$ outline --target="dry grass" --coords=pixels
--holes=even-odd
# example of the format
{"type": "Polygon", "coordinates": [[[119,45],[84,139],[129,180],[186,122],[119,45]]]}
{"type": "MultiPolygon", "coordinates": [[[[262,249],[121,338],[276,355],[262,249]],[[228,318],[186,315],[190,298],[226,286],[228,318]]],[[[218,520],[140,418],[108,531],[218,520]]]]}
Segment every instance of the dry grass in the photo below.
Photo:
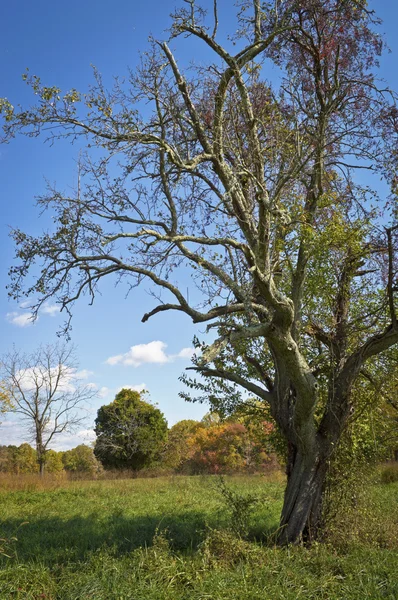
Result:
{"type": "MultiPolygon", "coordinates": [[[[17,491],[50,491],[60,488],[73,486],[78,482],[106,481],[119,481],[135,479],[170,478],[184,478],[184,475],[173,475],[168,473],[152,472],[149,469],[139,473],[129,470],[107,470],[98,475],[94,475],[87,473],[72,473],[64,471],[57,473],[45,474],[42,478],[38,473],[32,474],[20,474],[0,473],[0,492],[17,491]]],[[[258,478],[267,483],[284,484],[286,479],[285,474],[279,470],[270,470],[270,472],[249,476],[254,480],[258,478]]],[[[238,474],[234,476],[229,477],[239,479],[243,476],[238,474]]]]}

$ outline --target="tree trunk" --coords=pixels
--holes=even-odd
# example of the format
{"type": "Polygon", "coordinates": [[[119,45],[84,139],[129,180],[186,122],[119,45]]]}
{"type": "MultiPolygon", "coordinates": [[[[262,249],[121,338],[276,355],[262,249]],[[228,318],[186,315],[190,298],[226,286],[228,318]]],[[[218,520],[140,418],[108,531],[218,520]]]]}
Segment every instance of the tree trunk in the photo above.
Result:
{"type": "Polygon", "coordinates": [[[280,545],[296,544],[302,541],[310,541],[316,539],[320,523],[322,507],[322,499],[327,471],[327,460],[321,459],[317,453],[312,456],[304,456],[297,451],[292,465],[288,472],[288,480],[284,498],[278,541],[280,545]]]}
{"type": "Polygon", "coordinates": [[[43,458],[41,459],[39,459],[39,471],[40,477],[43,477],[44,475],[45,467],[45,463],[43,458]]]}

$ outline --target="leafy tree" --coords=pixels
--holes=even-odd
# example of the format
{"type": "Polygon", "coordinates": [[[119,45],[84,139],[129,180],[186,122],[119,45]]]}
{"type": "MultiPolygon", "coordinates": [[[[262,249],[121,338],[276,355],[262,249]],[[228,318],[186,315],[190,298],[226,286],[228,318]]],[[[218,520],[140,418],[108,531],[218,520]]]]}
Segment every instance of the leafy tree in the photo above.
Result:
{"type": "Polygon", "coordinates": [[[7,446],[2,445],[1,447],[0,445],[0,472],[8,472],[9,468],[9,451],[7,446]]]}
{"type": "Polygon", "coordinates": [[[39,469],[37,458],[37,454],[35,450],[27,443],[22,443],[13,453],[13,472],[17,474],[26,474],[37,473],[39,469]]]}
{"type": "Polygon", "coordinates": [[[243,423],[228,421],[205,428],[201,428],[187,439],[188,448],[185,461],[182,465],[182,469],[195,473],[222,473],[259,470],[267,464],[270,458],[262,444],[265,438],[259,439],[253,435],[243,423]]]}
{"type": "Polygon", "coordinates": [[[62,453],[62,461],[66,471],[74,473],[84,473],[93,475],[99,472],[101,467],[95,456],[92,448],[86,445],[82,444],[72,449],[62,453]]]}
{"type": "Polygon", "coordinates": [[[83,403],[94,396],[95,392],[87,386],[82,386],[77,375],[77,367],[73,348],[66,345],[53,345],[49,344],[28,355],[14,350],[0,358],[0,369],[4,386],[12,404],[12,412],[21,416],[22,420],[35,443],[40,473],[43,476],[46,460],[46,456],[54,437],[64,432],[70,431],[83,421],[80,411],[83,403]]]}
{"type": "Polygon", "coordinates": [[[31,109],[14,109],[6,99],[2,103],[6,141],[19,132],[34,136],[45,130],[49,138],[86,136],[89,145],[102,151],[81,165],[81,173],[86,176],[76,195],[68,197],[52,188],[38,201],[42,209],[52,209],[58,227],[38,238],[14,230],[20,263],[12,268],[11,296],[18,299],[23,292],[38,299],[32,308],[36,311],[50,297],[71,313],[74,302],[85,293],[93,297],[104,276],[129,277],[131,286],[148,282],[155,297],[164,292],[163,300],[143,317],[143,321],[171,309],[187,314],[195,323],[207,323],[220,334],[215,343],[202,346],[194,367],[206,380],[187,382],[208,396],[214,405],[231,411],[239,399],[237,386],[269,405],[273,417],[286,442],[288,479],[278,538],[282,545],[317,535],[329,461],[357,407],[353,389],[370,364],[376,369],[384,353],[398,342],[396,309],[398,228],[396,220],[398,111],[393,93],[378,84],[374,71],[384,43],[376,32],[377,20],[364,0],[313,0],[247,1],[240,3],[238,32],[226,48],[219,42],[217,1],[209,16],[191,0],[175,13],[170,36],[177,48],[190,36],[202,43],[215,60],[184,70],[166,42],[155,42],[127,86],[117,80],[114,90],[106,91],[99,75],[87,95],[46,86],[36,77],[25,76],[40,101],[31,109]],[[189,267],[204,298],[195,306],[178,283],[178,267],[189,267]],[[392,187],[390,199],[360,182],[359,169],[384,180],[392,187]],[[276,64],[282,76],[273,87],[262,77],[265,65],[276,64]],[[37,260],[42,267],[32,286],[22,284],[37,260]]]}
{"type": "Polygon", "coordinates": [[[45,468],[47,473],[61,473],[64,469],[62,457],[62,452],[58,452],[52,449],[51,449],[46,452],[45,459],[45,468]]]}
{"type": "Polygon", "coordinates": [[[178,422],[169,429],[167,443],[162,458],[162,463],[168,467],[172,468],[178,471],[187,459],[190,449],[189,439],[200,429],[204,427],[204,426],[201,422],[193,420],[183,420],[178,422]]]}
{"type": "Polygon", "coordinates": [[[116,396],[114,401],[108,405],[103,406],[99,409],[95,423],[95,432],[97,436],[94,451],[96,457],[105,468],[129,468],[136,470],[150,466],[159,459],[167,438],[167,423],[162,412],[153,405],[141,399],[142,393],[128,389],[122,389],[116,396]]]}

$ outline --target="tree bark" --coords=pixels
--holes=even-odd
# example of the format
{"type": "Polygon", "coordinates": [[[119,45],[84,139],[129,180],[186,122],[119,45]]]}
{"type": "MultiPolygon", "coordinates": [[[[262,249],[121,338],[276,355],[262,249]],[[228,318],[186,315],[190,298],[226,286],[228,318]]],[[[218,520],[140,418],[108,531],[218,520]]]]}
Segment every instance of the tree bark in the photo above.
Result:
{"type": "Polygon", "coordinates": [[[308,542],[316,539],[320,524],[322,508],[322,498],[325,485],[328,463],[326,458],[321,458],[315,450],[313,455],[303,455],[299,452],[296,453],[292,464],[288,470],[288,480],[283,503],[278,540],[279,545],[297,544],[303,541],[308,542]]]}

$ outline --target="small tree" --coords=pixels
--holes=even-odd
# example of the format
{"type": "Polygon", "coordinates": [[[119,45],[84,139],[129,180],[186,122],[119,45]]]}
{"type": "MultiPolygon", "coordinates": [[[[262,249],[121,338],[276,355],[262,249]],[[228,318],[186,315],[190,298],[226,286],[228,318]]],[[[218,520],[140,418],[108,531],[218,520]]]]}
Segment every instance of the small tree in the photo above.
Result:
{"type": "Polygon", "coordinates": [[[93,449],[86,445],[82,444],[72,449],[62,453],[62,460],[65,470],[72,473],[85,474],[93,475],[101,470],[101,466],[94,454],[93,449]]]}
{"type": "Polygon", "coordinates": [[[37,454],[34,448],[33,448],[27,443],[23,443],[12,453],[13,461],[13,469],[14,473],[19,474],[26,474],[37,473],[39,469],[38,465],[37,454]]]}
{"type": "Polygon", "coordinates": [[[22,417],[22,422],[26,427],[31,438],[35,443],[40,474],[44,473],[47,452],[54,437],[62,433],[71,431],[83,421],[81,410],[84,402],[95,396],[95,392],[87,386],[82,386],[77,375],[77,367],[73,348],[65,344],[49,344],[30,354],[24,354],[15,350],[3,356],[0,361],[0,366],[2,377],[6,392],[12,403],[12,412],[22,417]]]}
{"type": "Polygon", "coordinates": [[[142,399],[142,393],[128,389],[122,389],[116,396],[113,402],[100,408],[95,423],[95,430],[97,437],[94,450],[95,455],[106,468],[129,468],[136,470],[150,466],[159,459],[167,438],[167,423],[162,412],[154,406],[142,399]]]}

